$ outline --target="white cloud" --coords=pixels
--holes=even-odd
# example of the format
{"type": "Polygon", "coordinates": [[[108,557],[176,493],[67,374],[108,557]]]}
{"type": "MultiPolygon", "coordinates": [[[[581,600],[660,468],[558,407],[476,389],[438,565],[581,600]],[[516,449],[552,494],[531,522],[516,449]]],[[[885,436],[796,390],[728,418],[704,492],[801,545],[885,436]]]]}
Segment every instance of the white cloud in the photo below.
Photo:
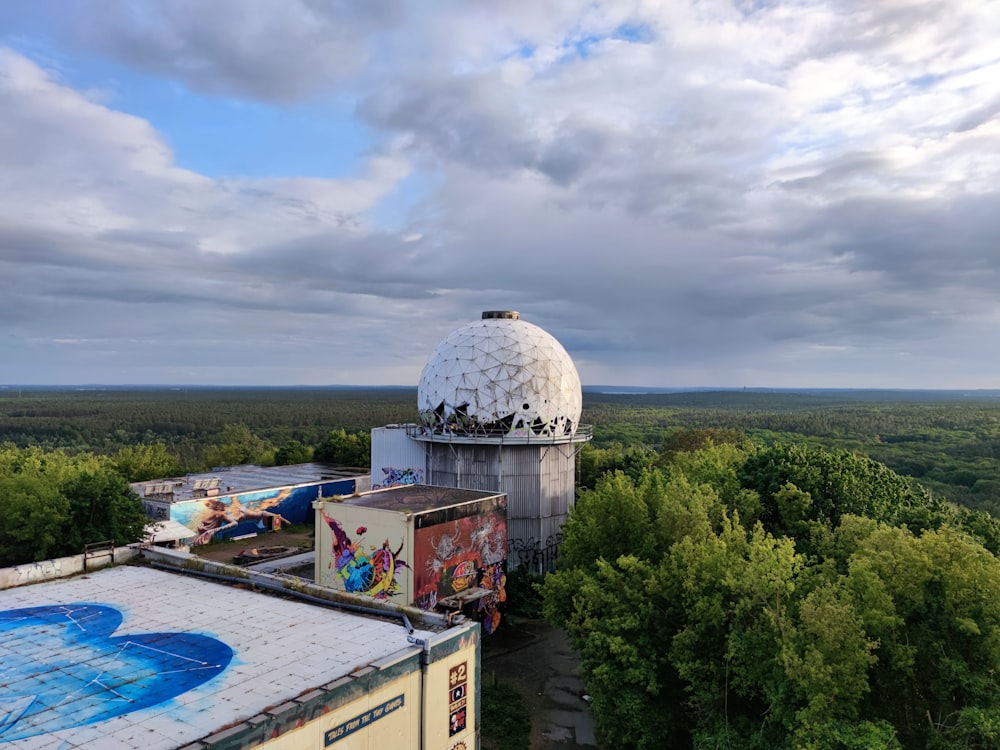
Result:
{"type": "Polygon", "coordinates": [[[0,263],[7,271],[0,317],[28,341],[100,339],[132,360],[159,356],[194,380],[235,375],[210,358],[223,352],[246,383],[272,376],[288,382],[315,381],[324,361],[344,379],[413,381],[438,339],[482,309],[511,306],[557,335],[580,360],[585,381],[775,385],[987,385],[1000,364],[1000,353],[983,343],[997,316],[1000,148],[1000,17],[988,2],[607,2],[386,4],[365,8],[307,2],[197,3],[176,1],[147,6],[108,2],[108,16],[81,29],[88,49],[202,92],[274,102],[329,96],[357,98],[357,116],[375,135],[364,173],[352,179],[213,179],[179,167],[155,124],[117,111],[14,52],[0,54],[0,106],[11,115],[0,122],[0,263]],[[397,197],[412,177],[428,185],[391,232],[378,224],[378,208],[397,197]],[[259,359],[311,362],[308,369],[253,370],[259,359]],[[968,363],[956,368],[940,352],[968,363]]]}

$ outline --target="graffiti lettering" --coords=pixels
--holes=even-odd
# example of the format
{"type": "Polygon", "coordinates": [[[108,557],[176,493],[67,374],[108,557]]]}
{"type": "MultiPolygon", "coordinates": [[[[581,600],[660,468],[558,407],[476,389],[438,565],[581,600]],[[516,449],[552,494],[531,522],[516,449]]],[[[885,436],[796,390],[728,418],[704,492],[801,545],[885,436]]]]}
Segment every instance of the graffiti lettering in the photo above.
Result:
{"type": "Polygon", "coordinates": [[[17,585],[22,585],[37,581],[46,580],[62,577],[63,573],[62,568],[62,562],[59,560],[48,560],[35,563],[18,566],[14,568],[17,578],[17,585]]]}
{"type": "Polygon", "coordinates": [[[424,474],[423,469],[417,468],[405,468],[399,469],[392,467],[381,467],[384,477],[382,483],[373,483],[372,488],[375,489],[420,484],[424,483],[424,474]]]}

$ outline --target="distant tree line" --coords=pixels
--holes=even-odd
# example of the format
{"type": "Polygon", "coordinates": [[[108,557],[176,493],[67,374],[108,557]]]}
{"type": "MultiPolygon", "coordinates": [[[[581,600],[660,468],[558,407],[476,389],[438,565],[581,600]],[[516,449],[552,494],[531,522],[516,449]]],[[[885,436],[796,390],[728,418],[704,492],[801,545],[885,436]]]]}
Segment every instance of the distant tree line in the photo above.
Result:
{"type": "Polygon", "coordinates": [[[415,389],[262,389],[110,390],[62,391],[38,390],[0,393],[0,442],[9,441],[16,445],[113,455],[122,448],[140,445],[163,445],[181,471],[192,472],[235,463],[296,463],[313,458],[347,465],[367,466],[367,455],[359,462],[357,445],[341,457],[336,446],[327,445],[332,431],[344,430],[347,435],[367,434],[373,426],[417,420],[415,389]]]}
{"type": "MultiPolygon", "coordinates": [[[[627,461],[632,471],[666,449],[672,437],[693,429],[728,431],[766,444],[795,442],[859,452],[885,464],[898,473],[916,478],[938,495],[1000,515],[1000,400],[959,398],[933,393],[854,392],[817,394],[734,392],[669,394],[585,394],[583,421],[594,426],[594,441],[582,453],[584,484],[589,486],[614,461],[627,461]]],[[[0,391],[0,443],[111,455],[128,446],[163,445],[181,471],[203,471],[229,462],[233,449],[257,463],[295,463],[307,457],[352,465],[367,466],[364,450],[328,455],[330,431],[344,430],[347,436],[366,435],[373,426],[417,421],[416,389],[302,389],[44,390],[0,391]]]]}

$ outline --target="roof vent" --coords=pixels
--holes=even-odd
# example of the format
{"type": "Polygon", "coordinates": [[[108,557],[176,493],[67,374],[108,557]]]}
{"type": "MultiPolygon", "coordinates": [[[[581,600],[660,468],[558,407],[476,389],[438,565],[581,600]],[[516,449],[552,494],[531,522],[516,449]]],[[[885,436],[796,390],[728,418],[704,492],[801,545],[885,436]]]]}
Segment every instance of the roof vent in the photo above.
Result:
{"type": "Polygon", "coordinates": [[[490,311],[484,311],[482,314],[482,320],[495,319],[501,319],[518,320],[520,316],[518,311],[504,310],[494,310],[490,311]]]}

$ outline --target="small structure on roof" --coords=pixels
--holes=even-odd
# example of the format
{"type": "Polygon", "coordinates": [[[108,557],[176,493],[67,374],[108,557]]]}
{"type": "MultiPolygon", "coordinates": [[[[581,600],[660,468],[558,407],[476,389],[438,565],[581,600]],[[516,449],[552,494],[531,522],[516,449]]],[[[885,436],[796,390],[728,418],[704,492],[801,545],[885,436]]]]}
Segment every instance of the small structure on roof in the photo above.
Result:
{"type": "Polygon", "coordinates": [[[399,598],[400,602],[428,610],[460,611],[481,621],[485,633],[492,633],[501,622],[506,602],[507,497],[502,493],[415,484],[400,486],[316,503],[315,583],[358,595],[380,599],[399,598]]]}
{"type": "Polygon", "coordinates": [[[167,519],[168,520],[159,521],[149,526],[143,541],[146,544],[188,551],[192,542],[196,536],[196,532],[179,522],[167,519]]]}

